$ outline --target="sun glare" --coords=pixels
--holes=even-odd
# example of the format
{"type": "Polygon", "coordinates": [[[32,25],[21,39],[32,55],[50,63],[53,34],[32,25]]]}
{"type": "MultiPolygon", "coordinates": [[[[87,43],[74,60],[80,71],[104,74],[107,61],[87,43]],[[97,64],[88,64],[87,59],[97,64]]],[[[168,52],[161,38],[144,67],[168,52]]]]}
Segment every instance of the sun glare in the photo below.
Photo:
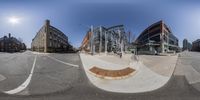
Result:
{"type": "Polygon", "coordinates": [[[10,17],[9,20],[10,23],[13,24],[18,24],[20,19],[16,17],[10,17]]]}

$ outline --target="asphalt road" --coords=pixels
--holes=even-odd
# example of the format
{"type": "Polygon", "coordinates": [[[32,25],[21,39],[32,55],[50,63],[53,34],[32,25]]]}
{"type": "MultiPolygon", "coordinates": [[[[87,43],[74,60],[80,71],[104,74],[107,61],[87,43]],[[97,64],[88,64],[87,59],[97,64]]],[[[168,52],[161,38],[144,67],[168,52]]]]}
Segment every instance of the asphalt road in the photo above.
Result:
{"type": "MultiPolygon", "coordinates": [[[[32,79],[26,89],[19,93],[13,95],[9,95],[2,93],[0,95],[0,100],[199,100],[200,96],[200,92],[198,91],[189,84],[188,83],[184,75],[184,71],[182,71],[184,65],[182,62],[189,64],[193,63],[193,65],[198,65],[200,59],[198,53],[186,53],[181,55],[178,60],[175,71],[172,77],[168,83],[163,87],[157,90],[150,92],[134,94],[126,94],[107,92],[97,88],[90,83],[86,76],[79,58],[78,54],[59,54],[41,55],[37,55],[37,57],[33,74],[32,79]],[[72,64],[79,65],[79,67],[74,67],[69,65],[68,63],[72,64]],[[184,57],[188,55],[190,57],[184,57]]],[[[29,74],[33,64],[35,55],[30,52],[24,52],[26,53],[8,54],[0,54],[0,73],[7,78],[9,78],[9,81],[5,80],[0,82],[0,87],[1,91],[12,89],[18,86],[25,81],[29,74]]]]}

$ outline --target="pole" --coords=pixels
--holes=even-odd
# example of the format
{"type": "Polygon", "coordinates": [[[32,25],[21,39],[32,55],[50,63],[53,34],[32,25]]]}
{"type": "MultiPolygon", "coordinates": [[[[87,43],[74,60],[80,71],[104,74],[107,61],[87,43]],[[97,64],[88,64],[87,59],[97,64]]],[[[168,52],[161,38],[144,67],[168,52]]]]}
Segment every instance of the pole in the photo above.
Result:
{"type": "Polygon", "coordinates": [[[101,53],[102,47],[102,27],[100,25],[100,42],[99,46],[100,44],[99,49],[99,55],[101,53]]]}
{"type": "Polygon", "coordinates": [[[104,36],[105,36],[105,54],[107,54],[107,34],[106,33],[107,33],[106,31],[104,36]]]}
{"type": "Polygon", "coordinates": [[[94,52],[93,49],[94,51],[93,46],[93,41],[94,43],[93,39],[94,37],[93,26],[91,24],[91,52],[93,56],[94,52]]]}

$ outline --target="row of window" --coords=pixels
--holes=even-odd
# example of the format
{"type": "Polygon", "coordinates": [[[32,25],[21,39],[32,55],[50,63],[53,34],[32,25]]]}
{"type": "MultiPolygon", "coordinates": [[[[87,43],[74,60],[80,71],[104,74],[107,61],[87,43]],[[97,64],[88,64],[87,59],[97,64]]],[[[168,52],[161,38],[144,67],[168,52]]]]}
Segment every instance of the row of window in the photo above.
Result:
{"type": "Polygon", "coordinates": [[[56,40],[67,42],[67,40],[68,42],[67,37],[64,37],[60,35],[59,34],[54,32],[50,32],[49,38],[52,39],[58,39],[56,40]]]}
{"type": "Polygon", "coordinates": [[[61,37],[67,38],[67,36],[59,30],[52,26],[49,28],[54,31],[53,32],[60,36],[61,37]]]}
{"type": "Polygon", "coordinates": [[[56,42],[49,41],[49,47],[60,47],[61,46],[60,43],[56,43],[56,42]]]}
{"type": "Polygon", "coordinates": [[[195,42],[197,43],[193,43],[193,46],[198,47],[200,47],[200,42],[195,42]]]}

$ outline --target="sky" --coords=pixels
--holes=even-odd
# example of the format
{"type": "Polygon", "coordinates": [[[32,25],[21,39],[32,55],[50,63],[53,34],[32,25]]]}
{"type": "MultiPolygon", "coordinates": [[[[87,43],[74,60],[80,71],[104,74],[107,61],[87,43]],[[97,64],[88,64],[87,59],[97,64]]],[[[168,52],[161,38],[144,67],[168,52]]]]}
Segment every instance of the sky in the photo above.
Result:
{"type": "Polygon", "coordinates": [[[0,0],[0,37],[2,37],[11,33],[11,35],[17,38],[21,38],[26,45],[30,48],[32,40],[44,23],[46,19],[50,20],[51,25],[57,28],[67,35],[71,44],[75,47],[79,47],[86,33],[91,25],[95,26],[99,26],[101,25],[107,27],[121,24],[125,25],[125,29],[128,33],[129,30],[132,34],[131,38],[136,37],[146,28],[150,25],[158,21],[163,20],[171,29],[173,33],[179,40],[179,46],[182,47],[182,42],[185,37],[190,42],[200,38],[200,0],[0,0]],[[18,23],[12,24],[9,19],[14,18],[18,18],[18,23]]]}

